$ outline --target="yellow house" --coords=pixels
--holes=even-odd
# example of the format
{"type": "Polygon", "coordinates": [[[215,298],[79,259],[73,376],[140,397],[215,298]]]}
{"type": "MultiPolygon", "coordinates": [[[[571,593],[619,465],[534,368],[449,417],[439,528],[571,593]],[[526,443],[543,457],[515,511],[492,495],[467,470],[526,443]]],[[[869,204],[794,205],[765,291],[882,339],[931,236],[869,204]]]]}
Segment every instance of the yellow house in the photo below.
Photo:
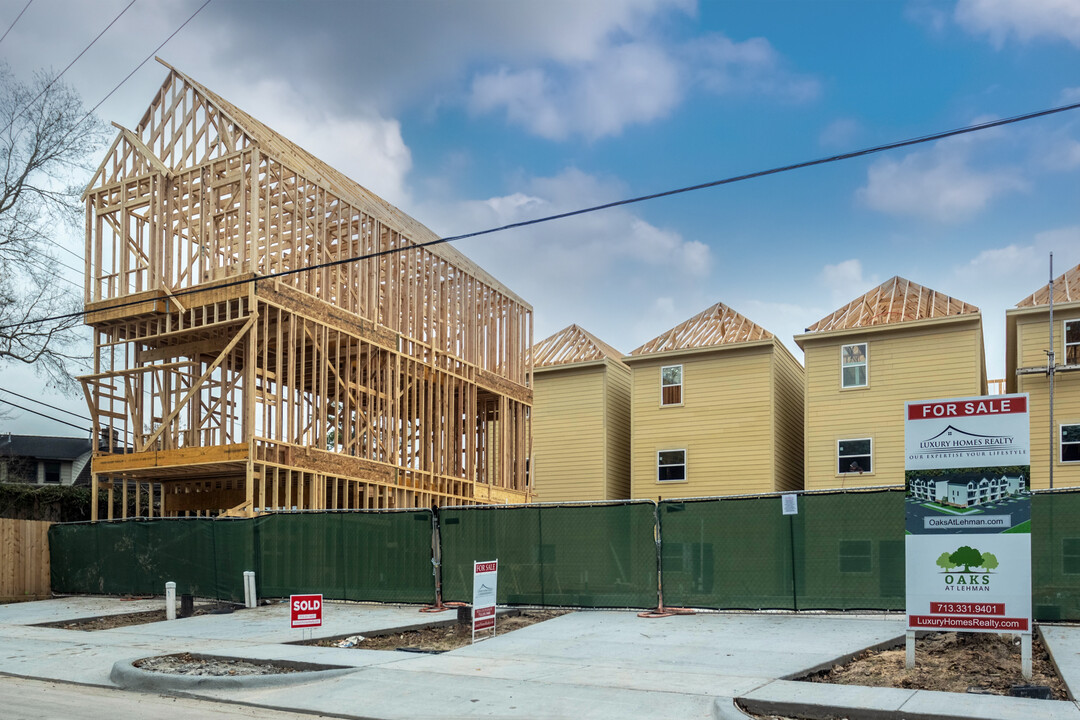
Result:
{"type": "Polygon", "coordinates": [[[630,498],[630,368],[622,362],[620,352],[576,325],[572,325],[533,345],[531,354],[534,365],[531,469],[533,493],[539,502],[557,502],[620,499],[630,498]]]}
{"type": "Polygon", "coordinates": [[[1050,348],[1050,285],[1046,285],[1006,312],[1006,382],[1009,392],[1026,392],[1030,394],[1031,487],[1047,489],[1050,485],[1049,458],[1053,457],[1053,487],[1080,486],[1080,352],[1080,264],[1054,280],[1053,341],[1055,356],[1053,426],[1050,418],[1048,362],[1047,352],[1050,348]]]}
{"type": "Polygon", "coordinates": [[[774,335],[719,302],[633,351],[625,360],[632,368],[632,493],[635,498],[718,496],[802,489],[803,395],[804,368],[774,335]]]}
{"type": "Polygon", "coordinates": [[[803,350],[806,375],[805,416],[805,452],[806,490],[815,489],[902,484],[904,480],[904,401],[982,395],[987,389],[980,309],[896,276],[810,326],[794,339],[803,350]]]}

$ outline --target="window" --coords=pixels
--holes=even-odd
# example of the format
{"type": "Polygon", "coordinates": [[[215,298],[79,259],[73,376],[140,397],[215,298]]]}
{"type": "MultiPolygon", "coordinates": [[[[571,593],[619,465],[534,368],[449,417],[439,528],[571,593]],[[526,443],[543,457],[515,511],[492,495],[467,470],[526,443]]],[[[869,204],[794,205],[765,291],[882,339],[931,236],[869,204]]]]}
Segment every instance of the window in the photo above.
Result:
{"type": "Polygon", "coordinates": [[[1080,462],[1080,424],[1064,425],[1060,426],[1061,437],[1060,448],[1060,456],[1061,462],[1080,462]]]}
{"type": "Polygon", "coordinates": [[[677,405],[682,403],[682,383],[683,369],[681,365],[675,365],[673,366],[666,366],[661,368],[661,405],[677,405]]]}
{"type": "Polygon", "coordinates": [[[838,441],[838,474],[855,474],[868,473],[872,471],[872,439],[862,439],[842,440],[838,441]]]}
{"type": "Polygon", "coordinates": [[[43,462],[44,470],[44,482],[47,484],[60,484],[61,480],[61,464],[58,462],[53,462],[48,461],[43,462]]]}
{"type": "Polygon", "coordinates": [[[842,388],[867,387],[867,344],[864,343],[841,345],[841,352],[842,388]]]}
{"type": "Polygon", "coordinates": [[[1065,354],[1064,363],[1067,365],[1076,365],[1080,364],[1080,319],[1075,320],[1069,320],[1064,322],[1064,344],[1065,354]]]}
{"type": "Polygon", "coordinates": [[[872,543],[868,540],[839,540],[839,572],[844,573],[868,573],[872,571],[872,543]]]}
{"type": "Polygon", "coordinates": [[[666,450],[657,452],[658,460],[657,464],[658,470],[657,478],[659,482],[686,481],[686,450],[666,450]]]}

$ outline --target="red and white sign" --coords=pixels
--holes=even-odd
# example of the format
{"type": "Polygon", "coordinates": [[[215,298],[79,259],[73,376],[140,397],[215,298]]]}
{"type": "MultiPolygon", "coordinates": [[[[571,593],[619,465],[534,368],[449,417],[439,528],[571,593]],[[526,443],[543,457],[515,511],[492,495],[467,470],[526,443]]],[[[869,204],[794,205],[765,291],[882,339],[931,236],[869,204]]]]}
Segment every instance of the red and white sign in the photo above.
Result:
{"type": "Polygon", "coordinates": [[[297,628],[322,626],[323,595],[319,594],[309,594],[307,595],[290,595],[291,628],[297,628]]]}
{"type": "Polygon", "coordinates": [[[1027,397],[1022,395],[998,396],[968,399],[914,403],[907,403],[907,416],[909,420],[920,420],[937,418],[985,416],[1027,412],[1027,397]]]}
{"type": "Polygon", "coordinates": [[[497,587],[497,578],[498,560],[493,561],[474,562],[474,581],[472,610],[473,622],[473,637],[474,641],[477,630],[491,629],[495,632],[497,587]]]}

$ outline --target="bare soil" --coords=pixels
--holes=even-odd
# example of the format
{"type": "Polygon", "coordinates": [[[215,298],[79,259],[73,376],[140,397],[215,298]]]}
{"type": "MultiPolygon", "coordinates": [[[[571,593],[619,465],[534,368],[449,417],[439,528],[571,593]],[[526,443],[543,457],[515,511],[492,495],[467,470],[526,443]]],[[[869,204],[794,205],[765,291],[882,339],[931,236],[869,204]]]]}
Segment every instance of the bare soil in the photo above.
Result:
{"type": "MultiPolygon", "coordinates": [[[[367,636],[357,635],[339,639],[313,641],[311,644],[326,647],[343,647],[370,650],[402,650],[418,652],[443,652],[470,644],[472,640],[471,625],[455,625],[441,627],[433,627],[390,634],[367,636]]],[[[509,616],[497,616],[496,631],[500,635],[562,615],[569,611],[537,610],[522,610],[520,614],[509,616]]],[[[483,635],[477,636],[490,635],[490,631],[482,631],[483,635]]]]}
{"type": "Polygon", "coordinates": [[[135,667],[152,672],[194,676],[240,676],[281,674],[299,672],[298,668],[279,665],[269,662],[257,662],[240,659],[201,658],[188,653],[182,653],[176,655],[162,656],[144,659],[134,663],[135,667]]]}
{"type": "Polygon", "coordinates": [[[931,690],[962,693],[973,692],[1008,696],[1012,687],[1022,685],[1038,685],[1050,687],[1054,699],[1068,700],[1066,686],[1057,673],[1039,637],[1033,638],[1033,678],[1026,682],[1021,675],[1021,641],[1019,636],[987,633],[966,633],[942,632],[919,638],[916,643],[916,667],[910,671],[905,670],[905,647],[881,651],[866,651],[849,662],[800,679],[812,682],[931,690]]]}
{"type": "MultiPolygon", "coordinates": [[[[111,629],[164,621],[166,620],[166,613],[164,608],[159,610],[129,613],[77,620],[60,621],[41,624],[40,627],[45,627],[85,631],[94,631],[111,629]]],[[[192,612],[195,616],[228,611],[213,604],[209,605],[196,606],[192,612]]]]}

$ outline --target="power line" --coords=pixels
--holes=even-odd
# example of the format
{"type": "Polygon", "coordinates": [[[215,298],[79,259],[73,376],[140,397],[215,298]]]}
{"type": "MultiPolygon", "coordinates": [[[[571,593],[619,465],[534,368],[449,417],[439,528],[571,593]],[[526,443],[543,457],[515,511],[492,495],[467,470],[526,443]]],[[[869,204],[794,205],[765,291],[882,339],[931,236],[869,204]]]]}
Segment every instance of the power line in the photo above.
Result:
{"type": "MultiPolygon", "coordinates": [[[[871,147],[860,150],[729,177],[708,182],[578,209],[462,234],[440,238],[399,248],[391,248],[255,277],[242,279],[214,286],[215,291],[264,280],[269,280],[379,257],[538,224],[662,198],[841,161],[1018,123],[1080,108],[1080,102],[1067,105],[1048,109],[871,147]]],[[[87,314],[86,310],[31,320],[0,326],[0,331],[47,322],[83,317],[87,314]]],[[[131,300],[95,309],[94,313],[145,304],[145,300],[131,300]]],[[[169,293],[175,298],[202,292],[205,288],[196,287],[169,293]]]]}
{"type": "Polygon", "coordinates": [[[66,421],[38,411],[25,407],[4,399],[0,399],[0,403],[5,403],[8,405],[53,421],[69,426],[87,433],[87,434],[92,433],[90,429],[76,425],[66,421]]]}
{"type": "Polygon", "coordinates": [[[89,418],[37,399],[25,396],[5,388],[0,387],[0,391],[5,392],[20,398],[66,414],[82,420],[90,421],[92,419],[89,418]]]}
{"type": "Polygon", "coordinates": [[[64,139],[86,120],[143,66],[151,59],[177,34],[209,4],[213,0],[205,0],[205,2],[160,44],[126,76],[95,105],[85,116],[72,126],[64,137],[64,139]]]}
{"type": "Polygon", "coordinates": [[[137,0],[131,0],[131,1],[62,71],[45,85],[35,98],[16,114],[11,121],[0,134],[6,133],[22,115],[25,111],[31,107],[91,48],[127,11],[137,0]]]}
{"type": "Polygon", "coordinates": [[[7,36],[21,17],[30,6],[34,0],[28,0],[28,1],[20,13],[16,17],[8,28],[0,38],[0,44],[7,36]]]}

